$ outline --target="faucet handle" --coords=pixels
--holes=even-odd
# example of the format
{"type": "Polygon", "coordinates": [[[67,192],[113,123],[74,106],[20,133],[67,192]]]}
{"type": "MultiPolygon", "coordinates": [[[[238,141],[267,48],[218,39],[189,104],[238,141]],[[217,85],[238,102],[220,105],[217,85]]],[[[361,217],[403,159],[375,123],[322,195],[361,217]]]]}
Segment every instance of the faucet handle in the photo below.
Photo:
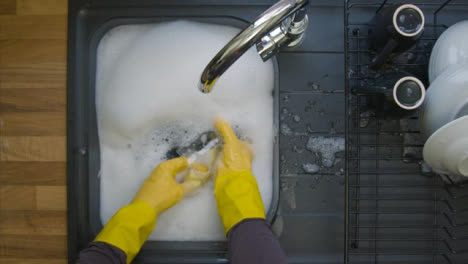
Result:
{"type": "Polygon", "coordinates": [[[256,45],[257,51],[263,61],[267,61],[269,59],[279,51],[280,47],[285,45],[288,47],[294,47],[298,45],[303,41],[304,37],[308,24],[308,17],[306,13],[306,9],[302,8],[290,17],[286,18],[280,25],[271,31],[263,37],[261,39],[256,45]]]}
{"type": "Polygon", "coordinates": [[[267,61],[269,59],[278,52],[280,45],[281,47],[280,43],[284,43],[287,39],[287,35],[283,30],[281,26],[279,26],[267,34],[263,37],[261,39],[256,45],[257,51],[263,61],[267,61]]]}

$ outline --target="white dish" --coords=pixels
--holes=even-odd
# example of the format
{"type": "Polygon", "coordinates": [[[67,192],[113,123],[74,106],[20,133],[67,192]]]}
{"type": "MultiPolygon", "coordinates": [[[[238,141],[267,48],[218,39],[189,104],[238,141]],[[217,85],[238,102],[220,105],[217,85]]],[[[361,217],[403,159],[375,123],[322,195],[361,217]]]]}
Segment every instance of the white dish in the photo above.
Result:
{"type": "Polygon", "coordinates": [[[447,175],[452,179],[467,179],[464,177],[468,177],[468,116],[464,116],[448,123],[436,131],[426,142],[423,149],[423,155],[425,162],[429,164],[434,172],[445,175],[447,175]]]}
{"type": "Polygon", "coordinates": [[[439,37],[434,46],[430,57],[429,68],[429,81],[432,82],[451,65],[460,65],[468,63],[468,19],[457,23],[451,26],[439,37]]]}
{"type": "Polygon", "coordinates": [[[450,67],[433,82],[431,84],[426,92],[425,100],[423,104],[420,108],[420,129],[423,136],[426,139],[442,126],[462,116],[468,115],[468,64],[466,65],[455,65],[450,67]]]}

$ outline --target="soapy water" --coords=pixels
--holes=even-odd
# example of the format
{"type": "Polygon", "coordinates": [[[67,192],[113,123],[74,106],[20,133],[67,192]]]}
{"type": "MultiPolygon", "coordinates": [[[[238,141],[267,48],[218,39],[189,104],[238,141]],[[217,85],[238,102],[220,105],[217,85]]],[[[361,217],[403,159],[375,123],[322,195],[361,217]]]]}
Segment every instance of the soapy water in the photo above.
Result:
{"type": "MultiPolygon", "coordinates": [[[[203,132],[214,130],[213,121],[217,115],[225,118],[234,126],[236,131],[248,138],[255,153],[252,169],[257,180],[266,212],[270,206],[272,193],[273,124],[273,105],[274,69],[271,61],[264,63],[253,48],[248,51],[223,74],[210,94],[202,94],[197,87],[201,72],[214,55],[240,30],[236,28],[185,21],[176,21],[164,23],[145,25],[127,25],[114,28],[103,37],[98,48],[97,58],[96,103],[101,155],[101,194],[100,206],[101,220],[104,225],[119,208],[129,203],[144,180],[159,162],[166,160],[166,154],[171,148],[188,145],[203,132]]],[[[156,227],[149,240],[195,241],[226,240],[217,211],[213,191],[213,181],[209,180],[202,188],[159,216],[156,227]]]]}
{"type": "Polygon", "coordinates": [[[293,118],[296,123],[299,123],[301,119],[298,115],[294,115],[294,117],[293,118]]]}
{"type": "Polygon", "coordinates": [[[281,133],[286,136],[290,136],[295,134],[294,133],[290,127],[286,124],[282,123],[284,124],[281,124],[280,129],[281,133]]]}
{"type": "Polygon", "coordinates": [[[314,174],[318,172],[319,172],[320,168],[317,164],[313,163],[305,163],[307,164],[303,164],[302,167],[304,171],[305,172],[309,174],[314,174]]]}
{"type": "Polygon", "coordinates": [[[335,157],[336,153],[345,151],[345,141],[344,137],[331,137],[317,136],[313,136],[309,138],[306,147],[307,149],[313,152],[319,153],[321,157],[322,165],[327,168],[332,168],[335,162],[335,157]]]}

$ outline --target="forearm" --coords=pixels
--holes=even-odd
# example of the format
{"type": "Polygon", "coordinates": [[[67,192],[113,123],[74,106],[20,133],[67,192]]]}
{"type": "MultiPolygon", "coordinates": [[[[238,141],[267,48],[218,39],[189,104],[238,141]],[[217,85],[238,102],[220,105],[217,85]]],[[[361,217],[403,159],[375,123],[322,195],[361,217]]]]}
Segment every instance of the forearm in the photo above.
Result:
{"type": "Polygon", "coordinates": [[[118,248],[126,254],[126,264],[131,262],[137,254],[144,243],[151,233],[156,223],[156,218],[157,214],[153,207],[142,201],[135,201],[120,209],[106,224],[95,239],[94,242],[104,242],[118,248]]]}
{"type": "Polygon", "coordinates": [[[78,261],[77,259],[77,264],[126,264],[126,256],[124,252],[118,248],[104,242],[93,242],[87,248],[82,250],[79,254],[78,261]]]}
{"type": "Polygon", "coordinates": [[[283,264],[287,263],[286,257],[280,246],[279,242],[271,230],[267,222],[263,219],[246,219],[232,228],[228,234],[228,251],[231,264],[267,264],[283,264]]]}

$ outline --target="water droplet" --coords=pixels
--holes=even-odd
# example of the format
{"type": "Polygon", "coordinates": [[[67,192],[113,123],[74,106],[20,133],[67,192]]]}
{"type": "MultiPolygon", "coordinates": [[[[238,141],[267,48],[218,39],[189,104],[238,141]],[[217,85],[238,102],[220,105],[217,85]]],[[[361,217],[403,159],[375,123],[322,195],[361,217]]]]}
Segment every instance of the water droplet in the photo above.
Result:
{"type": "Polygon", "coordinates": [[[312,82],[308,82],[308,86],[314,90],[318,90],[320,87],[320,85],[316,83],[311,81],[312,82]]]}
{"type": "Polygon", "coordinates": [[[289,112],[287,108],[282,108],[282,113],[284,114],[288,114],[288,112],[289,112]]]}
{"type": "Polygon", "coordinates": [[[293,147],[293,151],[300,154],[304,151],[304,148],[301,148],[295,145],[293,147]]]}
{"type": "Polygon", "coordinates": [[[293,132],[291,128],[286,124],[282,124],[280,127],[281,133],[286,136],[294,135],[293,134],[293,132]]]}
{"type": "Polygon", "coordinates": [[[85,147],[81,147],[79,150],[79,154],[83,156],[86,155],[87,151],[85,147]]]}
{"type": "Polygon", "coordinates": [[[298,123],[298,121],[299,123],[301,119],[298,115],[294,115],[293,120],[294,118],[294,121],[298,123]]]}
{"type": "Polygon", "coordinates": [[[320,169],[320,168],[317,164],[311,163],[305,163],[307,164],[303,164],[302,167],[305,172],[310,174],[314,174],[318,172],[320,169]]]}

